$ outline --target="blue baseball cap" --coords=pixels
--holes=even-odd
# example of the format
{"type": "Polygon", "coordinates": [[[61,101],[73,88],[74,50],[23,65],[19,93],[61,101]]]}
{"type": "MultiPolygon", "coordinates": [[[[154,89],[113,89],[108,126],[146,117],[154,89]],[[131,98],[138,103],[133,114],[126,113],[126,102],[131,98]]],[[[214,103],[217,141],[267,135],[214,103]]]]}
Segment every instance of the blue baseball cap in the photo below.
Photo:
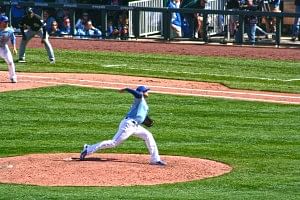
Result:
{"type": "Polygon", "coordinates": [[[9,20],[7,16],[3,15],[1,15],[0,18],[0,22],[8,22],[9,20]]]}
{"type": "Polygon", "coordinates": [[[146,92],[150,90],[148,87],[144,86],[138,86],[136,89],[136,91],[145,93],[146,92]]]}

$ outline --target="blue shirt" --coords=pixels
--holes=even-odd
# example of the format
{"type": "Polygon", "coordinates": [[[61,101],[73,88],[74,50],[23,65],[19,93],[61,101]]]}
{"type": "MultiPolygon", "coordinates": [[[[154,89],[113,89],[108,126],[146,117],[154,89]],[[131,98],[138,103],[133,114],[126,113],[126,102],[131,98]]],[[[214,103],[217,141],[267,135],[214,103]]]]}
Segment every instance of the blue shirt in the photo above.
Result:
{"type": "Polygon", "coordinates": [[[91,28],[93,29],[79,29],[77,30],[77,34],[75,35],[83,36],[87,36],[87,38],[101,38],[102,34],[102,33],[99,29],[95,28],[91,28]]]}
{"type": "Polygon", "coordinates": [[[64,26],[59,30],[61,30],[61,34],[66,35],[72,35],[72,31],[73,31],[71,27],[69,26],[64,26]]]}
{"type": "Polygon", "coordinates": [[[280,5],[281,0],[274,0],[274,2],[273,2],[275,6],[275,7],[279,7],[280,5]]]}
{"type": "Polygon", "coordinates": [[[14,45],[16,41],[16,37],[15,37],[13,29],[12,29],[8,27],[7,28],[0,30],[0,47],[5,47],[7,44],[9,40],[10,40],[13,45],[14,45]]]}
{"type": "MultiPolygon", "coordinates": [[[[176,12],[177,13],[172,13],[171,23],[177,26],[181,27],[181,18],[180,13],[176,12]]],[[[170,8],[179,8],[179,4],[178,6],[175,2],[171,1],[170,2],[168,6],[170,8]]]]}
{"type": "Polygon", "coordinates": [[[130,109],[126,116],[126,117],[134,120],[140,124],[144,121],[148,113],[149,108],[146,101],[145,100],[143,94],[134,90],[127,88],[125,89],[135,97],[133,104],[132,104],[130,109]]]}

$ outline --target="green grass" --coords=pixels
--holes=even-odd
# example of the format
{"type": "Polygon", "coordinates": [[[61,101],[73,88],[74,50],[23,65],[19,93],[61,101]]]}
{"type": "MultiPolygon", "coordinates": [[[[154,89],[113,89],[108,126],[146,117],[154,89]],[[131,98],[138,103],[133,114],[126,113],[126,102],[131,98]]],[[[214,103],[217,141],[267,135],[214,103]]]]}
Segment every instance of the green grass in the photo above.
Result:
{"type": "MultiPolygon", "coordinates": [[[[114,52],[88,52],[65,50],[55,50],[57,61],[55,65],[50,65],[47,58],[45,49],[27,49],[26,54],[28,63],[24,64],[16,63],[18,72],[67,72],[90,73],[96,73],[119,74],[137,76],[156,77],[174,79],[213,82],[217,82],[232,88],[248,89],[255,90],[263,90],[300,93],[300,61],[288,61],[249,59],[245,59],[217,57],[209,57],[176,55],[139,54],[114,52]]],[[[1,60],[0,66],[0,70],[7,70],[6,64],[1,60]]]]}
{"type": "MultiPolygon", "coordinates": [[[[148,100],[152,117],[156,120],[156,125],[150,129],[156,139],[161,155],[179,155],[216,160],[230,164],[233,168],[232,172],[223,176],[203,180],[184,183],[149,186],[119,187],[44,187],[4,184],[0,184],[0,199],[133,199],[177,199],[181,200],[194,199],[279,199],[300,199],[300,135],[299,131],[300,123],[300,107],[296,105],[286,105],[267,103],[223,100],[219,99],[152,94],[148,100]]],[[[132,96],[128,94],[120,94],[115,91],[65,86],[16,91],[0,93],[0,157],[37,153],[74,152],[80,152],[83,143],[94,143],[113,136],[121,119],[127,111],[132,101],[132,96]]],[[[123,153],[148,153],[142,141],[131,138],[117,148],[104,151],[123,153]]]]}

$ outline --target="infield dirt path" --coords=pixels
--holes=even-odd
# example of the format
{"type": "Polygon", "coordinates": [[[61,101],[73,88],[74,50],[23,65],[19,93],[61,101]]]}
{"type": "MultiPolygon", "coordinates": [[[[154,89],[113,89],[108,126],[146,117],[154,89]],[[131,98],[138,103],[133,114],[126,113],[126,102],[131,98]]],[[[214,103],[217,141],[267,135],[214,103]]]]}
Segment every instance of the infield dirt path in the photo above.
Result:
{"type": "Polygon", "coordinates": [[[188,81],[183,81],[163,79],[138,77],[98,74],[82,74],[60,73],[18,73],[19,81],[17,84],[12,84],[7,81],[7,72],[0,72],[0,91],[5,91],[25,89],[66,84],[70,85],[86,87],[117,89],[128,87],[134,88],[138,85],[144,84],[151,88],[151,92],[156,93],[161,93],[181,95],[213,97],[217,98],[234,99],[252,101],[256,101],[291,104],[300,104],[300,94],[279,93],[269,92],[264,92],[241,90],[230,89],[220,84],[188,81]]]}
{"type": "MultiPolygon", "coordinates": [[[[19,83],[15,84],[11,84],[7,82],[7,72],[0,72],[0,92],[3,91],[26,89],[34,87],[42,87],[50,85],[59,85],[64,84],[90,87],[119,89],[125,87],[135,87],[138,85],[145,84],[150,87],[152,92],[161,93],[167,93],[179,95],[187,95],[213,97],[219,98],[244,100],[291,104],[300,104],[300,94],[281,93],[253,91],[231,89],[216,83],[211,83],[188,81],[171,80],[167,79],[150,78],[126,76],[97,74],[85,74],[57,73],[53,74],[49,73],[18,73],[19,83]]],[[[126,41],[110,41],[61,39],[52,38],[51,42],[54,49],[71,49],[93,51],[112,51],[144,53],[163,53],[181,55],[196,55],[215,56],[238,57],[283,60],[300,60],[300,49],[274,48],[259,48],[235,46],[221,46],[190,44],[183,44],[163,42],[148,42],[126,41]]],[[[43,48],[39,38],[35,38],[29,42],[28,47],[35,48],[43,48]]]]}

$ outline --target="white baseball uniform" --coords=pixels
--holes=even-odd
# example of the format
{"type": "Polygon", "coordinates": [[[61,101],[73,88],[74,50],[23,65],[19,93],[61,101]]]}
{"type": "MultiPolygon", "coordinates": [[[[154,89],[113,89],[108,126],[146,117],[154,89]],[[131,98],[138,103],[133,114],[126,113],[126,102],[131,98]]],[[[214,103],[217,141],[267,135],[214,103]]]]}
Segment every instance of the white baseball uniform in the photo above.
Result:
{"type": "Polygon", "coordinates": [[[110,140],[106,140],[95,144],[86,146],[87,154],[93,153],[99,150],[116,147],[117,146],[127,139],[132,135],[142,139],[145,143],[151,157],[151,163],[161,162],[157,146],[153,136],[150,132],[141,125],[147,115],[149,109],[147,104],[142,93],[132,89],[126,88],[126,92],[127,91],[135,96],[134,102],[131,107],[125,118],[120,122],[118,130],[114,137],[110,140]]]}
{"type": "Polygon", "coordinates": [[[0,57],[4,59],[8,66],[9,76],[10,79],[12,80],[16,80],[17,78],[15,71],[15,65],[13,61],[13,57],[9,48],[8,45],[9,40],[11,41],[12,45],[14,45],[16,41],[16,37],[15,37],[13,29],[12,29],[8,27],[4,29],[0,29],[0,57]]]}

